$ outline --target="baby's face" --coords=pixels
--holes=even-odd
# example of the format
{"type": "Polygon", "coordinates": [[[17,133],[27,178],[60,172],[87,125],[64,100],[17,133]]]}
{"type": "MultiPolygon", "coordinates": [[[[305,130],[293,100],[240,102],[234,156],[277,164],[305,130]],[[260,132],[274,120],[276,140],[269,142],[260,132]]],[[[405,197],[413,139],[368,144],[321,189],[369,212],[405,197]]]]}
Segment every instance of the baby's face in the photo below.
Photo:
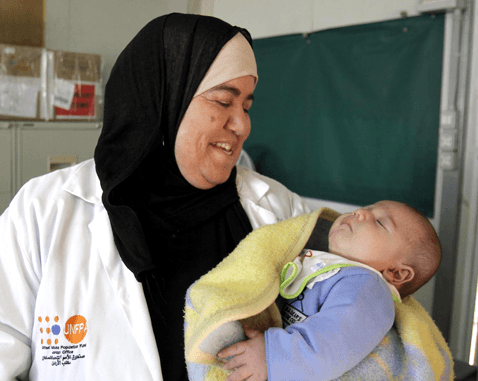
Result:
{"type": "Polygon", "coordinates": [[[359,209],[352,213],[343,214],[334,222],[329,233],[329,251],[342,256],[348,259],[366,264],[381,272],[398,261],[404,259],[409,250],[410,235],[418,233],[413,229],[417,226],[415,213],[406,206],[400,203],[391,201],[381,201],[375,204],[359,209]]]}

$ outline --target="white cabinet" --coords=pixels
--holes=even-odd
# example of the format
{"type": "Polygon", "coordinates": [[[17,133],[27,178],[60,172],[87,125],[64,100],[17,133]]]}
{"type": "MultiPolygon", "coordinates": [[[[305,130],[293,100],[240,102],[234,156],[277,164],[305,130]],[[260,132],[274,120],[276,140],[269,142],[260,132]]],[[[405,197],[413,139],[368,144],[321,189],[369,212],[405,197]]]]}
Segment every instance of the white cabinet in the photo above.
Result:
{"type": "Polygon", "coordinates": [[[13,170],[14,158],[14,129],[12,124],[7,122],[0,122],[0,199],[0,214],[7,207],[14,193],[14,174],[13,170]]]}
{"type": "Polygon", "coordinates": [[[66,166],[75,164],[93,157],[95,147],[101,132],[102,123],[96,122],[67,122],[63,123],[53,122],[0,122],[0,181],[0,214],[5,210],[14,194],[31,178],[43,175],[49,172],[66,166]]]}

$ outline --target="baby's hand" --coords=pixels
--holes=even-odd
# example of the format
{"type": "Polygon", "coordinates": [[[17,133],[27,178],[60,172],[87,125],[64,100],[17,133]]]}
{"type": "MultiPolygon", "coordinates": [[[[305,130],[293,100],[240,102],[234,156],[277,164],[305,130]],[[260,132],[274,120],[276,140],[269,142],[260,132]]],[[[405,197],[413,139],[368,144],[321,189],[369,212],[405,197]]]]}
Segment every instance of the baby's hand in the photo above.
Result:
{"type": "Polygon", "coordinates": [[[226,381],[239,381],[247,379],[249,381],[267,381],[267,367],[264,334],[244,326],[244,331],[249,340],[234,344],[224,349],[218,353],[218,357],[225,358],[234,356],[231,360],[227,361],[224,367],[227,370],[231,370],[235,369],[233,373],[229,375],[226,381]]]}

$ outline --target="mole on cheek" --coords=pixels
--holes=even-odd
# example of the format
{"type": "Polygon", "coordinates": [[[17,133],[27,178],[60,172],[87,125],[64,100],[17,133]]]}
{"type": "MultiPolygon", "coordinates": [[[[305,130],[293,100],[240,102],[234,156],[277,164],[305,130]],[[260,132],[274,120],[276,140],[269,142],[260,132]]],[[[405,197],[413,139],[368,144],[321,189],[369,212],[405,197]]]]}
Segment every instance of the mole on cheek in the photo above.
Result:
{"type": "Polygon", "coordinates": [[[214,116],[210,116],[209,119],[211,123],[215,122],[216,118],[214,116]]]}

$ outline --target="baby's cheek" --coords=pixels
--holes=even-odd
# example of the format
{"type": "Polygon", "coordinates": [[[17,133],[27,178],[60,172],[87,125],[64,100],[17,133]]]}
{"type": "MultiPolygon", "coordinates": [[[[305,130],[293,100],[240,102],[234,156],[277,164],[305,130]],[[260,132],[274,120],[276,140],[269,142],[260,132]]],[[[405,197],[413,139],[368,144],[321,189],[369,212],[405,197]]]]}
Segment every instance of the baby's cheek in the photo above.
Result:
{"type": "Polygon", "coordinates": [[[334,236],[335,235],[329,235],[329,239],[328,246],[329,246],[328,251],[334,254],[337,254],[338,247],[337,240],[334,236]]]}

